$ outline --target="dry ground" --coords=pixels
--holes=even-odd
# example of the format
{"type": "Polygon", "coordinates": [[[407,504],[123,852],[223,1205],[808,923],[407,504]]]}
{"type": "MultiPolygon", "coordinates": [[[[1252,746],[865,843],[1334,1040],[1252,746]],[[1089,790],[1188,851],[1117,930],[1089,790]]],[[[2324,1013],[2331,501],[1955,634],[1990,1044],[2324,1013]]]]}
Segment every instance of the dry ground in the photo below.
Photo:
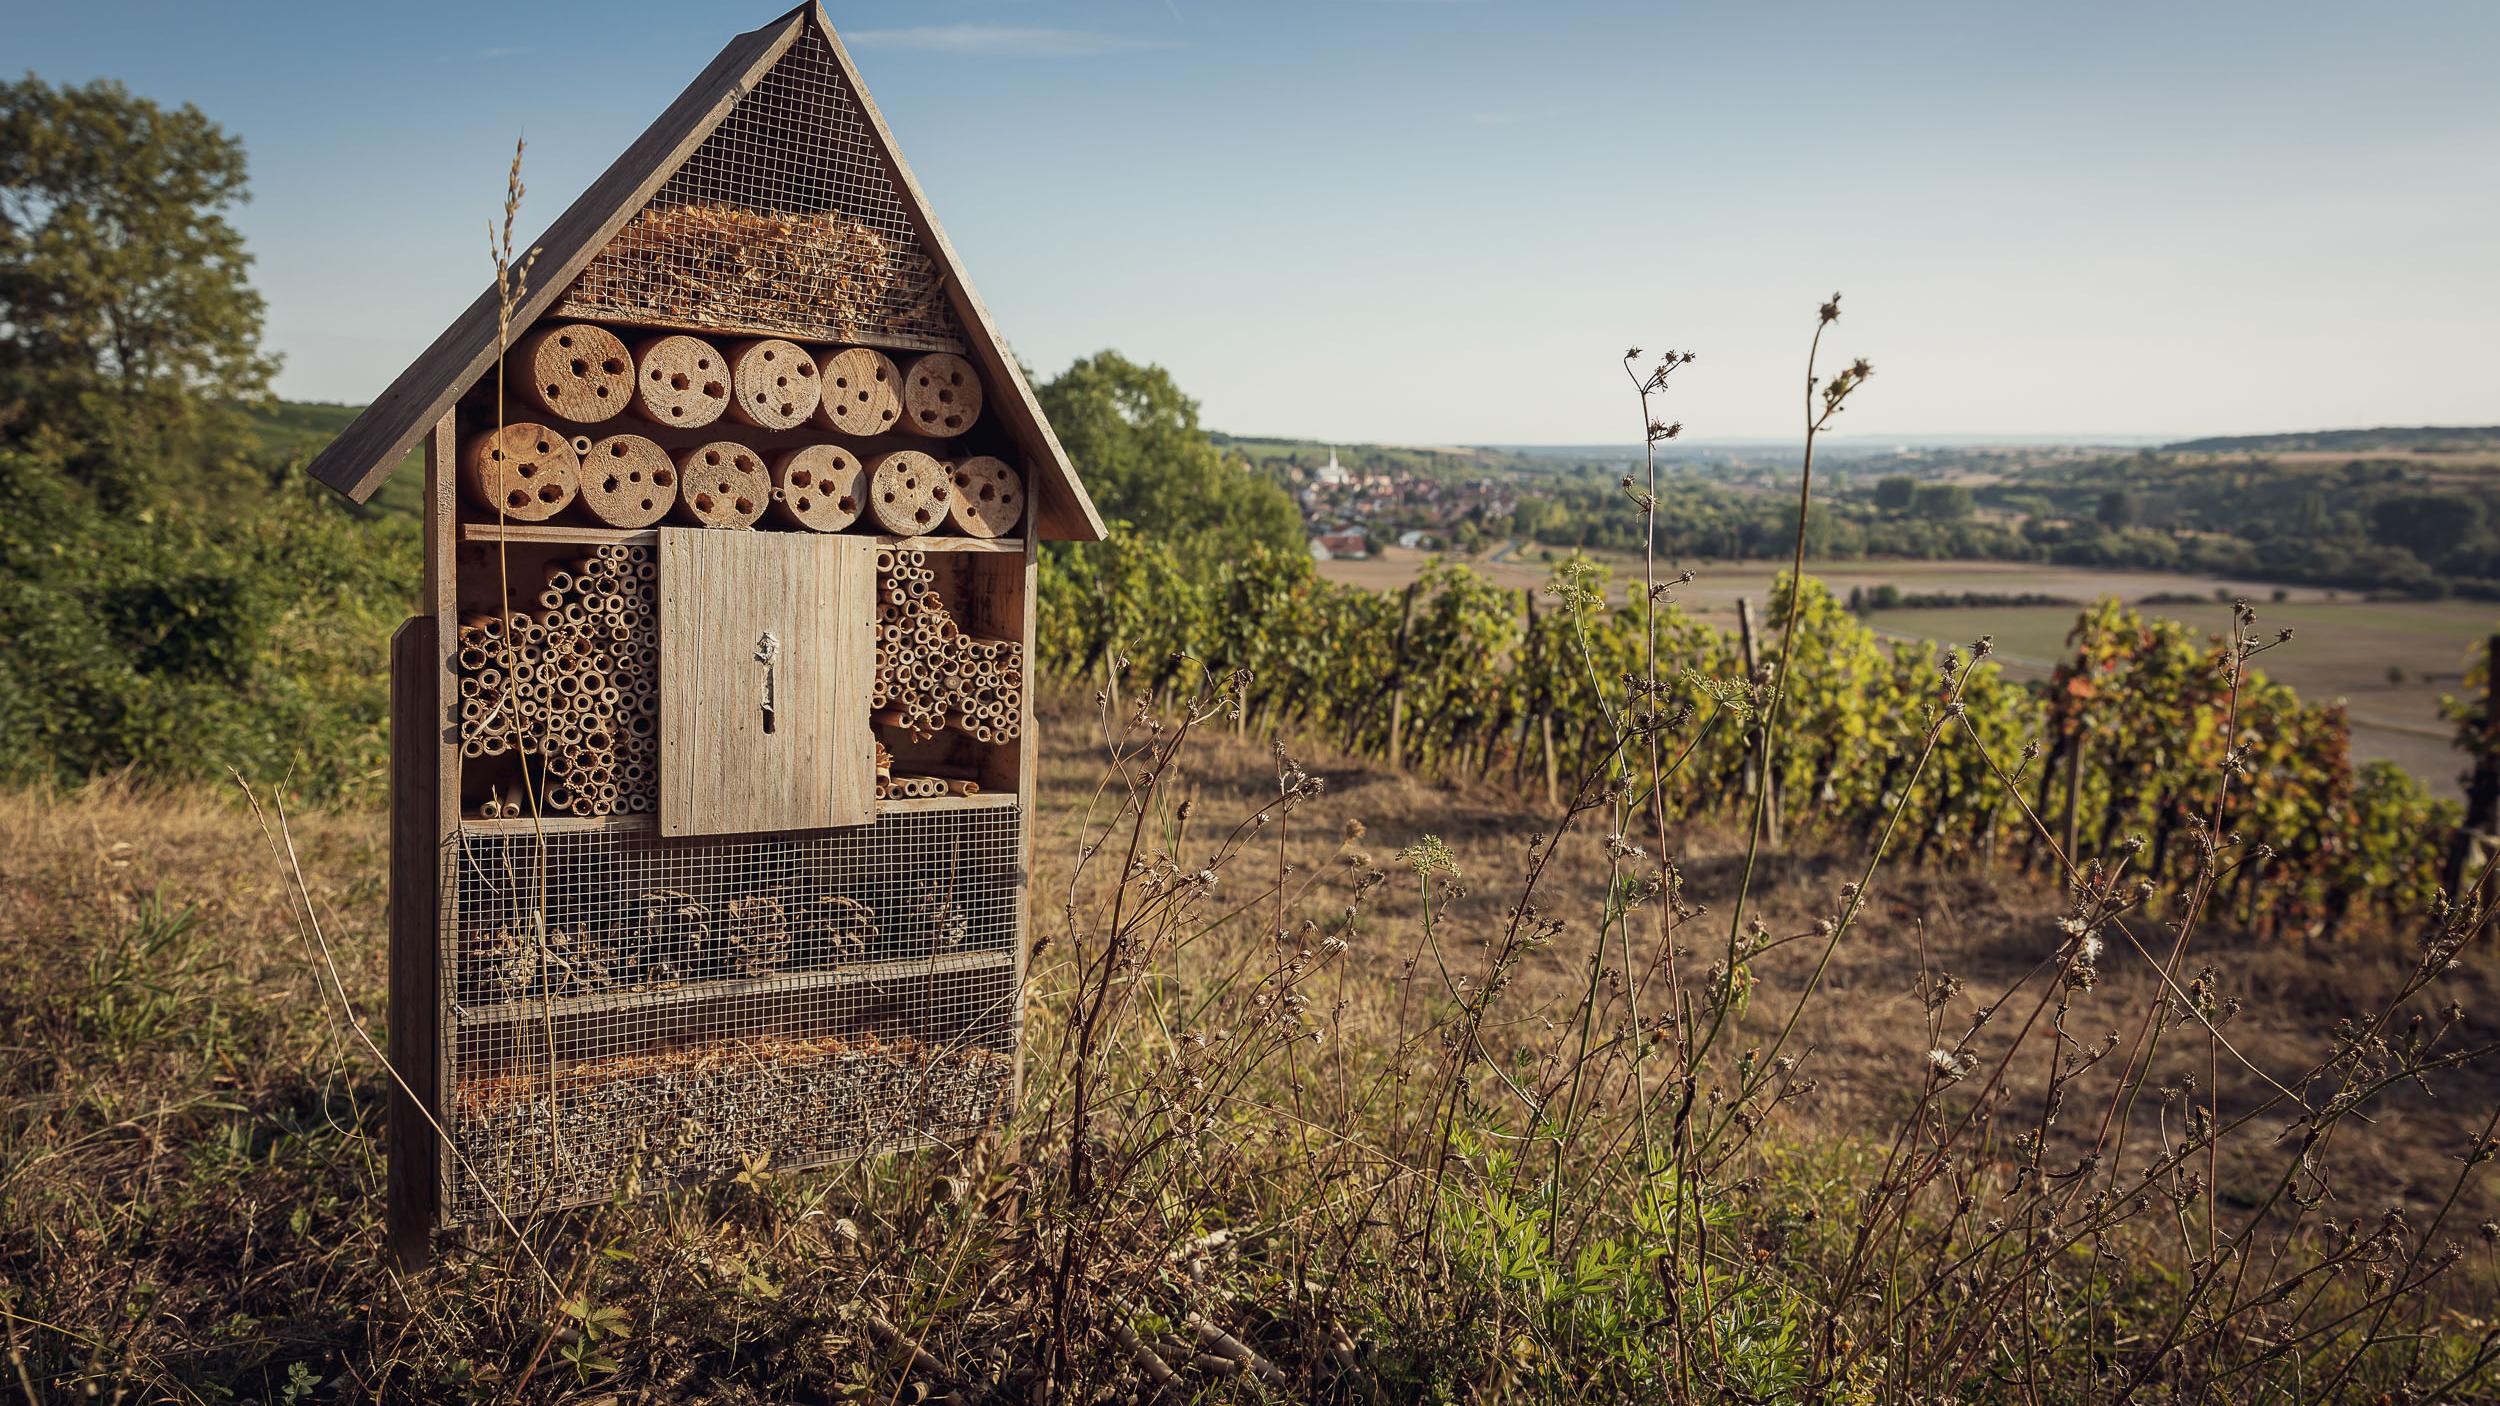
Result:
{"type": "MultiPolygon", "coordinates": [[[[2010,861],[2000,866],[1888,871],[1875,886],[1876,902],[1838,950],[1793,1042],[1823,1091],[1794,1129],[1799,1136],[1889,1129],[1911,1106],[1927,1051],[1961,1031],[1982,1002],[2027,1015],[2039,1000],[2066,898],[2059,884],[2020,873],[2010,861]],[[1959,979],[1964,990],[1932,1029],[1917,993],[1922,971],[1959,979]]],[[[1363,823],[1360,845],[1381,861],[1425,835],[1438,835],[1458,855],[1468,892],[1443,918],[1472,955],[1517,899],[1527,839],[1557,818],[1506,778],[1441,782],[1320,749],[1294,748],[1298,761],[1329,783],[1321,802],[1299,815],[1294,859],[1324,863],[1348,820],[1363,823]]],[[[2267,1093],[2264,1075],[2286,1083],[2327,1056],[2334,1024],[2375,1011],[2410,971],[2411,940],[2399,934],[2322,950],[2260,943],[2227,928],[2200,932],[2176,979],[2185,983],[2210,964],[2243,1010],[2225,1031],[2250,1068],[2218,1055],[2227,1111],[2267,1093]]],[[[2500,1067],[2490,1060],[2442,1089],[2401,1099],[2360,1136],[2321,1150],[2318,1161],[2356,1201],[2344,1213],[2434,1204],[2456,1180],[2455,1159],[2500,1103],[2500,1067]]],[[[1807,835],[1767,855],[1756,883],[1757,904],[1775,935],[1803,934],[1865,865],[1868,837],[1807,835]]],[[[1739,826],[1716,818],[1694,823],[1668,839],[1696,898],[1711,909],[1679,938],[1687,973],[1706,967],[1727,940],[1726,918],[1743,858],[1739,826]]],[[[1081,739],[1090,721],[1079,708],[1056,724],[1044,760],[1043,894],[1065,881],[1051,857],[1072,851],[1079,797],[1101,778],[1100,748],[1081,739]]],[[[1275,792],[1273,755],[1219,731],[1184,768],[1208,824],[1227,823],[1275,792]]],[[[2114,1032],[2132,1043],[2159,984],[2152,961],[2115,943],[2098,988],[2077,995],[2065,1028],[2082,1045],[2114,1032]]],[[[1379,983],[1355,1002],[1385,1017],[1397,1003],[1397,978],[1415,954],[1416,890],[1394,884],[1367,924],[1353,980],[1379,983]]],[[[1585,981],[1585,946],[1566,940],[1532,958],[1509,1018],[1525,1024],[1568,1023],[1585,981]]],[[[1603,886],[1602,827],[1592,815],[1560,849],[1543,905],[1583,933],[1603,886]]],[[[1811,969],[1816,943],[1803,940],[1765,958],[1745,1029],[1748,1043],[1769,1041],[1811,969]]],[[[2441,989],[2467,1009],[2467,1042],[2500,1041],[2500,956],[2486,947],[2441,989]]],[[[2286,1117],[2253,1126],[2238,1167],[2224,1166],[2226,1191],[2250,1205],[2283,1156],[2267,1140],[2286,1117]]],[[[2208,1041],[2176,1029],[2164,1036],[2154,1068],[2163,1078],[2206,1078],[2208,1041]]],[[[2143,1147],[2176,1130],[2176,1114],[2145,1099],[2132,1126],[2143,1147]]],[[[2088,1078],[2069,1094],[2068,1132],[2080,1135],[2098,1114],[2088,1078]]],[[[2037,1116],[2036,1070],[2015,1077],[2012,1116],[2037,1116]]],[[[2500,1188],[2486,1177],[2471,1194],[2472,1221],[2500,1210],[2500,1188]]],[[[2169,938],[2158,918],[2130,925],[2146,950],[2166,950],[2169,938]]],[[[1662,983],[1645,998],[1656,1011],[1662,983]]]]}

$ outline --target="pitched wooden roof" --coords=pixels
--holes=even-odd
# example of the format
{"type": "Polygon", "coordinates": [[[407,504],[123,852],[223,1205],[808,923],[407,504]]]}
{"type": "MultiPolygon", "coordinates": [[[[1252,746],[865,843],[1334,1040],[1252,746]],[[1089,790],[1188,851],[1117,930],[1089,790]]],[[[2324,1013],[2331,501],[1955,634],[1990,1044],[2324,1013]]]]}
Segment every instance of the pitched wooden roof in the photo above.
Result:
{"type": "MultiPolygon", "coordinates": [[[[516,334],[561,302],[580,274],[795,47],[822,42],[865,130],[866,140],[963,333],[964,351],[991,389],[991,410],[1022,453],[1031,485],[1035,535],[1048,540],[1102,540],[1104,523],[1038,406],[1020,367],[998,334],[819,3],[812,2],[733,40],[647,130],[540,237],[529,289],[511,315],[516,334]]],[[[493,368],[498,354],[498,300],[491,286],[309,466],[316,480],[362,503],[465,391],[493,368]]]]}

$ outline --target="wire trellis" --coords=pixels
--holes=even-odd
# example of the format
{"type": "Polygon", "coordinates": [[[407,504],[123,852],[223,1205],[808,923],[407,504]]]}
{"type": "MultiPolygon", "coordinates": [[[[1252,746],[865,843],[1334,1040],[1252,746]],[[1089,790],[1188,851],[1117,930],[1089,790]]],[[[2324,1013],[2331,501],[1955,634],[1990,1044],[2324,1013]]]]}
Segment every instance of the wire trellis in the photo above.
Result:
{"type": "Polygon", "coordinates": [[[957,1140],[989,1126],[1011,1091],[1020,1005],[1014,964],[1022,856],[1021,812],[1002,806],[893,813],[853,830],[689,843],[615,832],[466,834],[454,859],[455,907],[445,947],[446,1124],[457,1155],[446,1163],[445,1218],[456,1223],[485,1215],[490,1197],[509,1213],[606,1199],[628,1185],[648,1190],[733,1172],[744,1165],[807,1166],[873,1150],[957,1140]]]}
{"type": "Polygon", "coordinates": [[[962,333],[938,275],[826,39],[811,25],[582,274],[557,308],[558,315],[613,318],[649,324],[952,351],[960,350],[962,333]]]}

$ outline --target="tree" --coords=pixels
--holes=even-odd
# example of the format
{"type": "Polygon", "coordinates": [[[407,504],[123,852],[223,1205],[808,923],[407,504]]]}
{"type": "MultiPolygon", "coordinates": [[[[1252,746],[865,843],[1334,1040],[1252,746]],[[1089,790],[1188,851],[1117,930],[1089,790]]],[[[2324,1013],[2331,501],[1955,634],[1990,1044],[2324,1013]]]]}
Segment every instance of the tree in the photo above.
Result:
{"type": "Polygon", "coordinates": [[[2113,530],[2122,530],[2135,524],[2135,504],[2125,489],[2111,489],[2101,494],[2097,507],[2096,518],[2103,527],[2113,530]]]}
{"type": "Polygon", "coordinates": [[[1873,501],[1878,509],[1899,513],[1910,508],[1918,487],[1916,480],[1908,475],[1891,475],[1880,478],[1874,490],[1873,501]]]}
{"type": "Polygon", "coordinates": [[[1185,560],[1235,552],[1255,544],[1296,556],[1304,551],[1300,512],[1282,487],[1240,464],[1227,461],[1199,425],[1197,403],[1184,395],[1163,367],[1138,364],[1111,350],[1079,361],[1039,389],[1038,398],[1102,514],[1174,541],[1185,560]]]}
{"type": "Polygon", "coordinates": [[[1973,494],[1967,486],[1952,484],[1925,484],[1917,486],[1909,506],[1913,516],[1932,521],[1943,522],[1958,521],[1971,515],[1974,505],[1973,494]]]}
{"type": "Polygon", "coordinates": [[[2482,531],[2485,515],[2483,504],[2471,496],[2445,494],[2408,494],[2380,499],[2370,510],[2371,537],[2380,544],[2404,548],[2424,561],[2435,564],[2482,531]]]}
{"type": "Polygon", "coordinates": [[[265,396],[276,363],[258,350],[264,302],[248,283],[249,254],[223,212],[247,199],[242,146],[192,105],[168,110],[105,79],[80,87],[55,87],[31,75],[0,87],[0,443],[23,443],[41,427],[95,450],[118,444],[137,453],[84,455],[76,465],[100,476],[108,463],[153,464],[158,458],[141,447],[204,432],[219,404],[265,396]]]}

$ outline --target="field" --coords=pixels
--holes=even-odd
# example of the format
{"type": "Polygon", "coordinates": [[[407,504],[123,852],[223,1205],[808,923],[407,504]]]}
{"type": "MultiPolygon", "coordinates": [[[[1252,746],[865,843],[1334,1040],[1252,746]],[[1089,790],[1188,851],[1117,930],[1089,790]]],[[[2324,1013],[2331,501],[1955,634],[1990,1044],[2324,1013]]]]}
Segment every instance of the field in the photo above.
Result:
{"type": "MultiPolygon", "coordinates": [[[[2262,670],[2313,700],[2349,702],[2358,759],[2394,761],[2445,794],[2456,790],[2459,762],[2437,710],[2442,693],[2460,693],[2467,652],[2500,625],[2500,606],[2464,601],[2374,602],[2346,592],[2146,571],[2110,571],[2001,562],[1809,561],[1807,570],[1844,598],[1851,589],[1891,585],[1906,593],[2043,594],[2087,602],[2109,595],[2133,603],[2155,595],[2212,597],[2218,591],[2256,601],[2264,627],[2294,627],[2295,641],[2264,656],[2262,670]]],[[[1992,634],[1998,662],[2016,677],[2041,677],[2060,654],[2077,612],[2065,606],[1936,608],[1874,612],[1867,621],[1886,634],[1958,644],[1992,634]]],[[[1661,576],[1691,568],[1698,579],[1677,590],[1676,601],[1703,617],[1733,627],[1739,599],[1751,599],[1759,613],[1784,562],[1662,562],[1661,576]]],[[[1370,561],[1321,563],[1327,578],[1380,590],[1397,589],[1414,578],[1429,554],[1393,549],[1370,561]]],[[[1512,588],[1541,589],[1547,564],[1533,550],[1472,561],[1473,568],[1512,588]]],[[[2229,607],[2217,603],[2146,605],[2146,613],[2206,629],[2224,628],[2229,607]]],[[[1620,580],[1639,574],[1638,560],[1606,559],[1620,580]]]]}

